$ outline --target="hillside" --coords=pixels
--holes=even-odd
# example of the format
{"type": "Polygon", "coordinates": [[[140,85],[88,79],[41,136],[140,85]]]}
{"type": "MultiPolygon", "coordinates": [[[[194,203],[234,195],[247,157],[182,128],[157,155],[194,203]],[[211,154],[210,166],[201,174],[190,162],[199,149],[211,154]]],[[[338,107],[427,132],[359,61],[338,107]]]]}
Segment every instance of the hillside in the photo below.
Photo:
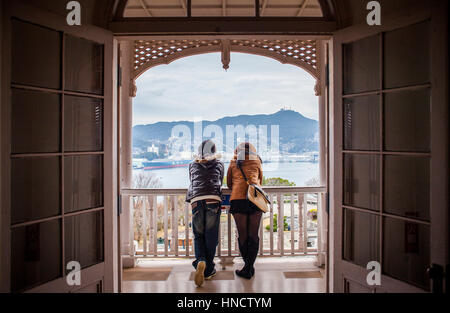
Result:
{"type": "MultiPolygon", "coordinates": [[[[243,115],[227,117],[214,121],[203,121],[203,128],[213,124],[218,126],[223,130],[225,138],[226,125],[242,125],[245,127],[248,125],[268,125],[268,130],[270,131],[270,125],[279,125],[280,135],[280,149],[284,152],[297,153],[313,151],[318,151],[319,147],[318,136],[318,122],[308,118],[297,112],[290,110],[282,110],[273,114],[263,115],[243,115]]],[[[188,126],[193,134],[193,122],[187,121],[181,121],[177,122],[162,122],[146,125],[140,125],[133,127],[133,147],[144,150],[153,143],[158,144],[167,144],[174,126],[181,124],[188,126]]],[[[270,144],[270,134],[269,132],[268,136],[270,144]]]]}

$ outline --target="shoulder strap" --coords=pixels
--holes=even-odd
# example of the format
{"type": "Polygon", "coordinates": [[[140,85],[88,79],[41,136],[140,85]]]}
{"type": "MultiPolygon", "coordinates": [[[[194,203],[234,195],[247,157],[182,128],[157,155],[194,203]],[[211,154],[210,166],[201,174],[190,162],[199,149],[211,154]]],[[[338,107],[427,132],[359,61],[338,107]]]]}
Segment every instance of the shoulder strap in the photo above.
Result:
{"type": "Polygon", "coordinates": [[[249,182],[241,166],[238,165],[238,163],[236,163],[237,166],[240,170],[244,178],[247,183],[248,185],[249,183],[249,182]]]}

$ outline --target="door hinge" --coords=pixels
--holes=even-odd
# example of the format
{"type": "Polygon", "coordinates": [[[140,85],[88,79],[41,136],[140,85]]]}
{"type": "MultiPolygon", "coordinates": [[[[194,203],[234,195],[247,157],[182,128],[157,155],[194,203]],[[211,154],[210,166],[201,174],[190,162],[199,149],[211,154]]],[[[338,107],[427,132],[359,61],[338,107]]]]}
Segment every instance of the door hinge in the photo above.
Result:
{"type": "Polygon", "coordinates": [[[118,83],[118,87],[121,87],[122,85],[122,69],[119,65],[118,70],[118,80],[117,78],[118,83]]]}
{"type": "Polygon", "coordinates": [[[118,211],[117,213],[119,217],[122,213],[122,197],[120,194],[118,197],[118,203],[117,205],[118,211]]]}
{"type": "Polygon", "coordinates": [[[327,63],[325,67],[325,84],[328,88],[329,86],[330,81],[329,72],[330,72],[329,69],[329,64],[327,63]]]}
{"type": "Polygon", "coordinates": [[[325,209],[327,214],[331,213],[330,212],[330,204],[329,193],[326,193],[325,196],[325,209]]]}

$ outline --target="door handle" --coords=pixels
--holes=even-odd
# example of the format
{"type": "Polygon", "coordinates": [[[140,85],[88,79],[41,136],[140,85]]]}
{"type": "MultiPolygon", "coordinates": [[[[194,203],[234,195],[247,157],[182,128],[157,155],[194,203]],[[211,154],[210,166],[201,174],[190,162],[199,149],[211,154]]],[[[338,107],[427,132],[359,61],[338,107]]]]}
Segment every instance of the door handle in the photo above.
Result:
{"type": "Polygon", "coordinates": [[[432,280],[432,293],[442,294],[444,292],[443,287],[444,274],[444,270],[443,266],[436,264],[432,264],[427,270],[428,277],[432,280]]]}

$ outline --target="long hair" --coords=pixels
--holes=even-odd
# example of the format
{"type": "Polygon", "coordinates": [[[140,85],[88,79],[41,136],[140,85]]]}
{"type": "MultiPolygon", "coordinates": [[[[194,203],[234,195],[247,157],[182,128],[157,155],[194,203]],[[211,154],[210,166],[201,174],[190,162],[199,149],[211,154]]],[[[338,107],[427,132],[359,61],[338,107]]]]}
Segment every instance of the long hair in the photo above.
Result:
{"type": "Polygon", "coordinates": [[[262,161],[260,157],[257,153],[256,149],[251,143],[247,142],[239,144],[235,150],[235,157],[237,166],[240,168],[245,160],[255,160],[259,159],[262,164],[262,161]]]}

